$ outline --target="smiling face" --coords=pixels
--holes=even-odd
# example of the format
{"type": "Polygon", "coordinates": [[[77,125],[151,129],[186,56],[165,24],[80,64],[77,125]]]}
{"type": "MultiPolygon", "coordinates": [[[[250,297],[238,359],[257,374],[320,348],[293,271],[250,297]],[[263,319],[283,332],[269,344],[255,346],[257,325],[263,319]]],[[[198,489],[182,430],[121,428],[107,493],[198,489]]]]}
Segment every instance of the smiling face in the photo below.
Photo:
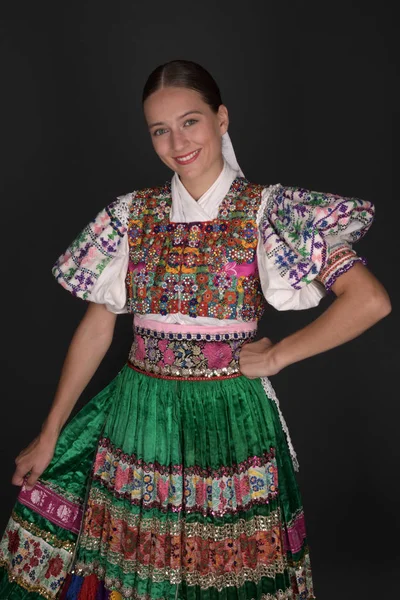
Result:
{"type": "Polygon", "coordinates": [[[222,104],[216,114],[204,100],[198,92],[187,88],[166,87],[158,90],[149,96],[144,103],[144,111],[151,135],[154,148],[159,157],[169,168],[178,173],[183,184],[189,189],[208,189],[220,174],[223,167],[223,160],[221,146],[222,135],[227,131],[229,121],[226,107],[222,104]]]}

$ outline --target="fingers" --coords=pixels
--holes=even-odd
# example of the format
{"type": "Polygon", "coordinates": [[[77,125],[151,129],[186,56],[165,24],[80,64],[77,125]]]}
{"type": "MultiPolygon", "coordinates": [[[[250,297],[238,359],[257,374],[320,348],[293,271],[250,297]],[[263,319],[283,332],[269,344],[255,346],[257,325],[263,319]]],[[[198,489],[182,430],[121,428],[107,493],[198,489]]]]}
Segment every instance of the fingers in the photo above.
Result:
{"type": "Polygon", "coordinates": [[[25,484],[26,490],[31,490],[36,483],[42,472],[43,471],[38,470],[33,467],[27,467],[19,464],[12,478],[12,484],[17,486],[21,486],[25,484]]]}
{"type": "Polygon", "coordinates": [[[32,470],[32,471],[25,483],[25,486],[28,491],[29,491],[33,488],[36,483],[38,479],[41,474],[42,473],[34,470],[32,470]]]}
{"type": "Polygon", "coordinates": [[[240,358],[243,359],[247,355],[249,356],[262,353],[266,350],[273,345],[273,342],[267,338],[262,338],[262,339],[252,343],[248,343],[244,344],[240,352],[240,358]]]}
{"type": "Polygon", "coordinates": [[[17,457],[15,460],[15,464],[17,465],[16,469],[12,478],[12,484],[15,485],[22,486],[26,477],[30,473],[33,468],[33,459],[31,455],[30,459],[26,452],[27,449],[24,449],[17,457]]]}
{"type": "Polygon", "coordinates": [[[12,479],[11,483],[14,485],[21,486],[23,485],[25,476],[29,473],[31,469],[32,468],[27,465],[22,464],[24,463],[20,463],[17,467],[13,476],[12,479]]]}

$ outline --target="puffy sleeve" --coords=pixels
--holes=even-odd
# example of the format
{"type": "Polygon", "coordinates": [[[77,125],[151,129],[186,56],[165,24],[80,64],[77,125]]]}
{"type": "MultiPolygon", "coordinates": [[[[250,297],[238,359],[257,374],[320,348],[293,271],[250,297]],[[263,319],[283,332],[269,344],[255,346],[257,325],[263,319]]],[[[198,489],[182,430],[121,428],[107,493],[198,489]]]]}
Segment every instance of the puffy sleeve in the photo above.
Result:
{"type": "Polygon", "coordinates": [[[335,281],[339,275],[347,271],[358,261],[365,263],[365,259],[357,255],[353,248],[353,244],[363,237],[372,223],[374,216],[374,207],[370,202],[354,198],[347,198],[327,193],[322,193],[294,187],[287,187],[277,184],[264,189],[257,219],[259,230],[259,239],[257,251],[258,264],[262,289],[266,300],[278,310],[306,309],[317,305],[335,281]]]}
{"type": "Polygon", "coordinates": [[[134,196],[134,192],[119,197],[100,212],[82,231],[58,259],[52,268],[52,272],[58,282],[73,295],[85,300],[105,305],[110,312],[119,313],[127,312],[127,296],[125,282],[128,267],[129,253],[127,236],[129,212],[134,196]]]}

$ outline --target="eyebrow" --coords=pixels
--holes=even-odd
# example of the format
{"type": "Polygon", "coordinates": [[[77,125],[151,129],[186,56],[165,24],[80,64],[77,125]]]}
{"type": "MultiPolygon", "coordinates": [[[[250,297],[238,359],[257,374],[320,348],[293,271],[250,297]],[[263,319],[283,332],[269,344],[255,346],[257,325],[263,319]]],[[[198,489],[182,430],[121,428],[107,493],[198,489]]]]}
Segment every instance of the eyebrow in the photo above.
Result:
{"type": "MultiPolygon", "coordinates": [[[[197,110],[191,110],[178,117],[178,120],[182,119],[190,114],[203,114],[201,111],[197,110]]],[[[149,124],[148,127],[151,128],[155,126],[158,126],[166,124],[163,122],[154,122],[156,123],[149,124]]]]}

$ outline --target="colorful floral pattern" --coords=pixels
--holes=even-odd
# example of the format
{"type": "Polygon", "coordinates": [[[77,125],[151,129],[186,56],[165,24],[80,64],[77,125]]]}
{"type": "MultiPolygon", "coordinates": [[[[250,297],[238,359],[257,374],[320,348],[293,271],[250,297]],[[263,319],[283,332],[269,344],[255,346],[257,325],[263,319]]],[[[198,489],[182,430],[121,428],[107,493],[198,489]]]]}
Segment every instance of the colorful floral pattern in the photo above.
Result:
{"type": "Polygon", "coordinates": [[[60,284],[74,295],[88,301],[92,289],[100,275],[116,255],[119,245],[127,230],[127,221],[126,216],[134,194],[129,194],[114,201],[99,213],[83,230],[67,249],[65,253],[61,255],[53,266],[52,273],[60,284]]]}
{"type": "MultiPolygon", "coordinates": [[[[177,581],[183,577],[190,583],[200,583],[200,587],[207,587],[211,582],[220,590],[224,585],[224,579],[229,576],[233,585],[236,579],[238,584],[246,572],[246,579],[254,579],[266,573],[273,577],[278,572],[282,573],[285,567],[285,560],[282,550],[280,510],[273,511],[269,516],[252,519],[248,522],[242,521],[235,525],[219,526],[214,524],[188,523],[182,519],[174,524],[154,518],[147,518],[135,523],[131,522],[129,510],[119,509],[111,504],[106,494],[94,489],[89,499],[82,538],[80,543],[82,548],[97,549],[100,555],[106,557],[109,562],[119,565],[125,573],[136,572],[141,578],[150,576],[154,579],[161,581],[167,578],[177,581]]],[[[87,566],[82,566],[83,573],[88,573],[87,566]]]]}
{"type": "Polygon", "coordinates": [[[11,517],[0,545],[0,564],[8,567],[9,577],[16,581],[20,586],[30,591],[38,593],[48,599],[55,598],[61,585],[64,581],[72,559],[72,552],[59,547],[54,547],[44,540],[42,536],[33,534],[11,517]]]}
{"type": "Polygon", "coordinates": [[[254,329],[248,332],[228,333],[218,335],[173,333],[159,334],[153,330],[135,327],[135,335],[129,356],[129,363],[137,369],[166,378],[170,377],[203,379],[208,378],[221,378],[239,375],[239,353],[244,343],[252,341],[256,333],[254,329]]]}
{"type": "Polygon", "coordinates": [[[243,178],[236,178],[227,195],[220,205],[218,218],[212,221],[195,223],[169,223],[169,214],[172,202],[170,184],[161,189],[149,189],[135,194],[142,209],[141,215],[137,212],[136,201],[132,204],[128,232],[130,251],[129,271],[126,280],[128,291],[128,308],[130,312],[142,314],[157,313],[164,315],[179,312],[194,317],[198,316],[251,321],[261,317],[264,303],[258,276],[256,254],[258,235],[256,216],[260,205],[262,188],[249,182],[243,178]]]}
{"type": "MultiPolygon", "coordinates": [[[[360,239],[368,230],[374,218],[374,207],[370,202],[354,198],[346,198],[327,193],[321,193],[293,187],[285,187],[279,185],[271,186],[258,216],[263,243],[265,250],[282,277],[288,281],[294,289],[299,289],[314,280],[325,266],[328,257],[326,236],[335,237],[351,244],[360,239]]],[[[353,256],[353,265],[355,260],[363,260],[353,256]]]]}
{"type": "Polygon", "coordinates": [[[168,511],[189,513],[196,512],[206,515],[220,516],[238,511],[260,503],[264,504],[278,495],[278,471],[273,449],[262,457],[253,457],[241,463],[228,468],[224,466],[217,470],[203,469],[199,467],[184,468],[180,465],[164,466],[154,463],[146,463],[134,456],[126,455],[112,444],[109,439],[103,438],[99,445],[94,468],[94,479],[100,482],[117,496],[129,499],[131,503],[146,508],[155,508],[164,512],[168,511]]]}

